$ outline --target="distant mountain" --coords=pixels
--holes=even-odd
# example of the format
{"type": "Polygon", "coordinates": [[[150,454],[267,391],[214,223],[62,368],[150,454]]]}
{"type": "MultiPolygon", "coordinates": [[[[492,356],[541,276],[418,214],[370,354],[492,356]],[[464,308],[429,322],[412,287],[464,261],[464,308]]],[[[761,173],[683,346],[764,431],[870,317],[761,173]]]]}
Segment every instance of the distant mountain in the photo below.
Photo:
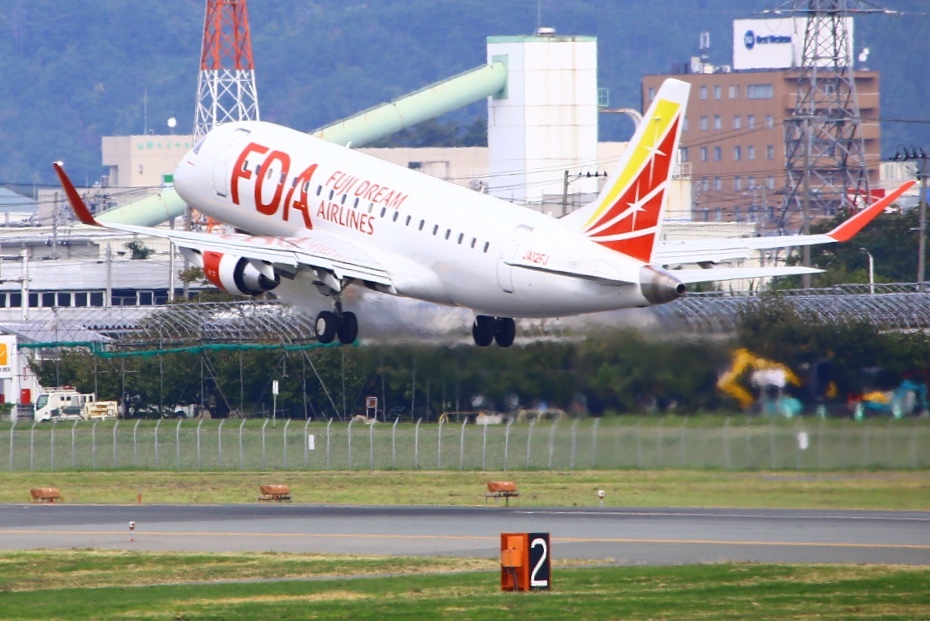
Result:
{"type": "MultiPolygon", "coordinates": [[[[699,32],[711,32],[711,63],[731,63],[732,19],[754,16],[754,12],[782,4],[784,0],[667,0],[661,4],[644,0],[376,0],[252,0],[249,5],[261,118],[309,130],[485,62],[486,36],[531,33],[541,24],[561,33],[598,36],[600,86],[609,89],[611,107],[639,107],[640,76],[659,73],[697,53],[699,32]]],[[[6,0],[0,4],[0,142],[0,184],[53,183],[49,162],[64,159],[76,180],[100,177],[100,136],[166,132],[165,120],[176,116],[180,133],[192,127],[205,0],[137,3],[126,0],[6,0]]],[[[889,156],[898,144],[930,146],[930,124],[909,122],[930,117],[925,105],[930,18],[916,15],[929,7],[923,0],[887,0],[888,8],[915,13],[905,17],[878,15],[856,18],[856,48],[870,47],[869,66],[882,72],[883,151],[889,156]]],[[[633,130],[627,119],[602,118],[602,139],[624,139],[633,130]]],[[[480,103],[451,115],[466,126],[485,113],[480,103]]]]}

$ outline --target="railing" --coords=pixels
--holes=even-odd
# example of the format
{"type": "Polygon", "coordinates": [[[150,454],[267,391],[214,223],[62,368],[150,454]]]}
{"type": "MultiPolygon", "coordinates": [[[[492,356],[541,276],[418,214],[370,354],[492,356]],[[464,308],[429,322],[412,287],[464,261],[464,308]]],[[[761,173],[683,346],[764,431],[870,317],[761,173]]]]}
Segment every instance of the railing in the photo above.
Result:
{"type": "Polygon", "coordinates": [[[11,471],[127,470],[208,471],[231,470],[475,470],[694,469],[751,470],[919,469],[930,468],[930,421],[922,419],[870,419],[865,421],[734,417],[723,419],[675,417],[657,418],[613,417],[605,419],[567,419],[482,426],[468,420],[441,424],[378,422],[373,425],[279,419],[276,425],[266,419],[243,420],[72,422],[12,425],[0,431],[0,469],[11,471]]]}

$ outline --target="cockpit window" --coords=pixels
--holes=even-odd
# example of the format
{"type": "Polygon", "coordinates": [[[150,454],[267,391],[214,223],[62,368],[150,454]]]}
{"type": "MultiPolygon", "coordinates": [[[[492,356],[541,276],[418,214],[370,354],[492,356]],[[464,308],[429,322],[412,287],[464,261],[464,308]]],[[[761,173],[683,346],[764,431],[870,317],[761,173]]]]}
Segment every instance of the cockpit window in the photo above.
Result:
{"type": "Polygon", "coordinates": [[[200,150],[206,139],[206,137],[202,138],[201,139],[201,140],[197,142],[193,148],[193,152],[194,154],[198,154],[200,150]]]}

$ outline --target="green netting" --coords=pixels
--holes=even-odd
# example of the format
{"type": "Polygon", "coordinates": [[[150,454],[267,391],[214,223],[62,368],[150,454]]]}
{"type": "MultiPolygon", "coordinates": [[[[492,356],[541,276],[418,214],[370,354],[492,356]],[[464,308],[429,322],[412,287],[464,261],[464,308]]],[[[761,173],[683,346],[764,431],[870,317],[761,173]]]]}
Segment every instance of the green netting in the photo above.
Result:
{"type": "MultiPolygon", "coordinates": [[[[92,342],[56,342],[22,343],[17,346],[21,349],[82,348],[88,349],[93,355],[104,359],[130,357],[141,357],[146,358],[164,354],[185,353],[201,353],[207,351],[271,350],[298,351],[342,346],[339,342],[325,344],[317,342],[298,344],[268,343],[264,344],[250,343],[224,344],[205,344],[181,347],[122,351],[110,351],[106,349],[108,343],[92,342]]],[[[351,346],[357,346],[356,342],[351,346]]]]}

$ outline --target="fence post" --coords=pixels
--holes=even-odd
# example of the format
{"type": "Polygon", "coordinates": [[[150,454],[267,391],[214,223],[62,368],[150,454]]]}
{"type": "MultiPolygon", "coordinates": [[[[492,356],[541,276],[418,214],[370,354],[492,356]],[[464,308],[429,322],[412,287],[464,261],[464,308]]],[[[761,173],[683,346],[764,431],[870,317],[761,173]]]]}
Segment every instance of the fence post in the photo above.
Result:
{"type": "Polygon", "coordinates": [[[394,422],[392,426],[392,461],[391,459],[392,468],[396,468],[396,428],[399,422],[399,417],[396,417],[394,422]]]}
{"type": "Polygon", "coordinates": [[[304,458],[304,466],[305,470],[309,468],[309,436],[308,431],[311,420],[309,415],[306,420],[303,432],[304,458]]]}
{"type": "Polygon", "coordinates": [[[137,441],[137,429],[140,423],[141,423],[141,419],[137,419],[135,424],[133,428],[133,467],[138,469],[137,441]]]}
{"type": "Polygon", "coordinates": [[[30,434],[30,471],[34,471],[34,434],[35,428],[39,421],[34,421],[31,427],[30,434]]]}
{"type": "Polygon", "coordinates": [[[656,435],[656,447],[657,463],[657,467],[663,467],[664,463],[664,459],[662,447],[662,439],[664,427],[664,418],[660,420],[656,435]]]}
{"type": "Polygon", "coordinates": [[[262,449],[261,454],[261,469],[266,471],[266,428],[269,422],[269,419],[265,418],[261,430],[261,445],[262,449]]]}
{"type": "Polygon", "coordinates": [[[556,418],[553,423],[550,429],[549,436],[549,441],[548,470],[552,470],[553,465],[554,453],[554,440],[556,427],[558,423],[559,418],[556,418]]]}
{"type": "Polygon", "coordinates": [[[870,441],[869,434],[871,426],[867,420],[863,420],[863,460],[862,467],[868,467],[870,456],[870,441]]]}
{"type": "Polygon", "coordinates": [[[729,434],[729,429],[730,417],[726,417],[723,430],[724,444],[725,469],[731,470],[731,454],[729,434]]]}
{"type": "Polygon", "coordinates": [[[912,424],[913,428],[910,437],[910,463],[912,471],[917,469],[917,442],[916,440],[918,431],[917,420],[915,419],[912,424]]]}
{"type": "Polygon", "coordinates": [[[636,435],[637,457],[637,468],[642,470],[642,458],[641,435],[641,420],[637,420],[636,435]]]}
{"type": "Polygon", "coordinates": [[[591,463],[591,467],[593,470],[596,466],[597,458],[597,448],[598,430],[599,426],[600,418],[595,418],[592,428],[592,448],[591,452],[592,456],[591,463]]]}
{"type": "Polygon", "coordinates": [[[437,451],[437,469],[441,471],[442,465],[442,429],[444,421],[441,415],[438,424],[437,451]]]}
{"type": "Polygon", "coordinates": [[[118,468],[117,443],[117,430],[119,422],[118,418],[115,422],[113,430],[113,450],[112,469],[118,468]]]}
{"type": "Polygon", "coordinates": [[[201,427],[204,419],[201,414],[201,416],[196,429],[196,445],[197,467],[198,471],[202,470],[201,451],[201,427]]]}
{"type": "MultiPolygon", "coordinates": [[[[576,455],[577,435],[577,429],[578,423],[580,419],[576,418],[572,423],[570,432],[571,440],[570,463],[569,469],[572,470],[574,469],[574,464],[576,455]]],[[[551,464],[550,469],[551,471],[551,464]]]]}
{"type": "Polygon", "coordinates": [[[10,432],[10,447],[9,452],[10,466],[9,468],[11,472],[14,470],[14,431],[16,424],[19,421],[15,420],[11,423],[10,432]]]}
{"type": "Polygon", "coordinates": [[[159,466],[158,436],[158,432],[160,424],[163,419],[159,418],[156,423],[154,435],[154,448],[155,466],[156,471],[159,466]]]}
{"type": "Polygon", "coordinates": [[[825,430],[825,419],[821,418],[819,423],[818,436],[818,470],[823,470],[823,450],[825,430]]]}
{"type": "Polygon", "coordinates": [[[680,466],[684,469],[686,458],[686,429],[688,422],[688,418],[684,418],[684,420],[680,430],[680,466]]]}
{"type": "Polygon", "coordinates": [[[347,446],[348,452],[348,470],[352,470],[352,426],[354,422],[354,417],[349,420],[348,427],[348,442],[347,446]]]}
{"type": "Polygon", "coordinates": [[[465,429],[467,422],[467,417],[462,417],[464,418],[463,423],[461,428],[460,439],[460,471],[464,469],[464,449],[465,433],[465,429]]]}
{"type": "Polygon", "coordinates": [[[223,465],[222,435],[222,428],[224,424],[226,419],[224,417],[220,422],[217,433],[218,433],[217,440],[218,438],[218,458],[217,462],[218,466],[218,469],[222,469],[223,465]]]}
{"type": "Polygon", "coordinates": [[[419,457],[418,447],[418,443],[420,423],[423,421],[421,417],[417,422],[415,428],[415,462],[414,466],[416,471],[418,469],[419,457]]]}
{"type": "Polygon", "coordinates": [[[176,470],[180,470],[181,449],[180,434],[181,426],[183,422],[183,419],[179,419],[176,428],[176,470]]]}
{"type": "Polygon", "coordinates": [[[96,427],[100,420],[95,420],[92,426],[92,469],[96,472],[96,434],[95,436],[96,427]]]}
{"type": "Polygon", "coordinates": [[[775,435],[775,431],[774,418],[770,422],[769,431],[770,429],[770,461],[771,469],[774,470],[776,469],[776,450],[775,435]]]}
{"type": "Polygon", "coordinates": [[[376,417],[369,422],[369,431],[370,465],[370,470],[374,471],[374,464],[373,441],[373,430],[377,420],[376,417]]]}
{"type": "Polygon", "coordinates": [[[330,418],[327,424],[326,431],[326,467],[328,471],[330,468],[330,440],[331,434],[330,430],[333,420],[334,419],[330,418]]]}
{"type": "Polygon", "coordinates": [[[55,435],[55,430],[57,426],[57,420],[53,420],[50,432],[50,470],[53,471],[55,470],[54,460],[55,450],[55,445],[54,441],[55,435]]]}
{"type": "Polygon", "coordinates": [[[526,468],[530,468],[531,456],[531,442],[533,429],[535,425],[536,420],[534,419],[530,421],[528,431],[527,440],[526,463],[526,468]]]}
{"type": "Polygon", "coordinates": [[[482,449],[481,470],[484,471],[486,470],[486,456],[487,436],[488,424],[484,424],[482,434],[482,449]]]}
{"type": "MultiPolygon", "coordinates": [[[[71,435],[71,453],[72,469],[76,468],[76,428],[79,421],[75,420],[72,426],[71,435]]],[[[11,452],[11,460],[12,458],[12,450],[11,452]]]]}
{"type": "Polygon", "coordinates": [[[509,438],[514,417],[509,418],[505,428],[505,436],[504,459],[504,470],[508,472],[509,466],[509,438]]]}
{"type": "Polygon", "coordinates": [[[238,436],[239,444],[239,460],[240,470],[244,470],[244,458],[243,435],[243,430],[247,420],[244,417],[239,427],[239,438],[238,436]]]}
{"type": "Polygon", "coordinates": [[[847,448],[846,444],[847,438],[846,439],[847,433],[846,434],[848,419],[844,419],[841,429],[841,453],[843,461],[843,467],[848,469],[848,459],[847,448]]]}
{"type": "Polygon", "coordinates": [[[283,434],[283,466],[285,470],[288,468],[287,441],[287,429],[292,419],[288,418],[284,425],[283,434]]]}

